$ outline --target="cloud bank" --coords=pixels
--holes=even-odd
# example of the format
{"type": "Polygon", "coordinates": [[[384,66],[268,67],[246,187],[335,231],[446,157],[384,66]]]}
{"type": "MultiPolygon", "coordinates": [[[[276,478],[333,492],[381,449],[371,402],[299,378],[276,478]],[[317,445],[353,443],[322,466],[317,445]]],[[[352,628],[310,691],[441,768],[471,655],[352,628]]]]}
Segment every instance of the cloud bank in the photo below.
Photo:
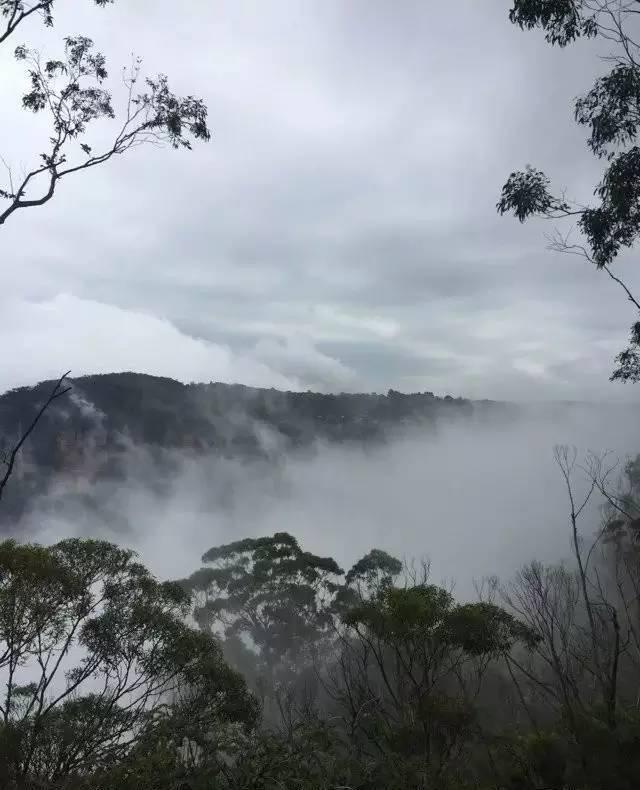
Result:
{"type": "Polygon", "coordinates": [[[12,365],[0,370],[0,392],[16,386],[31,385],[44,378],[55,378],[69,368],[76,377],[84,374],[129,371],[172,377],[186,383],[197,381],[241,382],[251,386],[295,390],[311,388],[323,391],[353,386],[357,379],[345,366],[315,349],[312,343],[301,338],[278,341],[261,341],[244,352],[236,351],[229,346],[184,334],[168,320],[150,314],[63,294],[47,301],[35,302],[0,300],[5,323],[0,332],[3,347],[12,350],[12,365]]]}
{"type": "MultiPolygon", "coordinates": [[[[509,172],[532,161],[577,199],[588,201],[600,172],[571,116],[572,101],[604,67],[592,41],[562,50],[550,48],[539,34],[523,32],[509,24],[504,0],[464,0],[455,8],[410,0],[392,9],[385,0],[299,4],[287,0],[268,10],[254,0],[197,3],[192,12],[178,17],[170,0],[144,1],[98,9],[91,3],[59,3],[54,30],[26,26],[22,35],[52,57],[58,55],[62,34],[81,31],[93,37],[110,61],[115,104],[123,98],[117,74],[133,50],[143,55],[147,73],[167,72],[176,90],[202,96],[209,108],[214,140],[188,154],[145,148],[64,183],[46,207],[16,213],[2,229],[3,297],[15,303],[0,331],[2,347],[25,349],[16,334],[33,317],[32,301],[58,312],[56,335],[75,352],[67,362],[60,344],[45,357],[32,345],[31,381],[78,364],[91,371],[129,367],[207,379],[209,367],[227,380],[278,382],[305,387],[424,390],[478,397],[541,399],[636,399],[633,389],[607,383],[614,356],[625,345],[633,312],[613,282],[576,258],[545,252],[545,223],[523,226],[494,212],[500,188],[509,172]],[[87,315],[94,303],[112,307],[111,342],[95,331],[87,315]],[[149,316],[171,324],[185,339],[170,339],[158,324],[155,342],[151,326],[118,311],[149,316]]],[[[35,160],[48,133],[42,118],[23,112],[19,102],[26,78],[6,50],[2,55],[0,154],[17,169],[35,160]]],[[[633,261],[621,261],[616,270],[637,288],[638,273],[633,261]]]]}

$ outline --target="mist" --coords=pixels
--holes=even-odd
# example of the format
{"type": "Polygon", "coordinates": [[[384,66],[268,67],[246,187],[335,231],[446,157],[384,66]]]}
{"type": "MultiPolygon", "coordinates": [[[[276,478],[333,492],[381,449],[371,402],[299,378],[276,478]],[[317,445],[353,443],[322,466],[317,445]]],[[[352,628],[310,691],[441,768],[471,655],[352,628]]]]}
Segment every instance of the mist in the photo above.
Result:
{"type": "MultiPolygon", "coordinates": [[[[493,574],[505,577],[533,558],[549,563],[563,558],[569,551],[567,491],[552,454],[555,444],[575,445],[579,461],[588,453],[607,453],[622,466],[640,445],[640,427],[632,407],[566,405],[521,407],[514,417],[499,419],[460,418],[438,423],[435,429],[407,425],[380,445],[316,443],[306,451],[281,452],[278,435],[261,427],[260,440],[269,451],[267,459],[248,461],[162,450],[165,463],[160,471],[156,449],[132,444],[127,452],[128,472],[125,483],[86,483],[109,518],[100,519],[77,498],[74,505],[51,510],[49,497],[70,492],[82,493],[84,483],[69,474],[56,483],[56,490],[34,503],[20,530],[27,537],[47,544],[72,535],[105,538],[135,549],[151,570],[162,578],[184,577],[200,566],[200,557],[209,547],[242,538],[290,531],[307,551],[333,556],[345,569],[374,546],[401,558],[429,559],[434,581],[454,583],[457,596],[472,596],[474,580],[493,574]]],[[[600,516],[596,500],[580,524],[585,535],[597,528],[600,516]]],[[[586,481],[577,468],[575,482],[578,494],[586,481]]]]}

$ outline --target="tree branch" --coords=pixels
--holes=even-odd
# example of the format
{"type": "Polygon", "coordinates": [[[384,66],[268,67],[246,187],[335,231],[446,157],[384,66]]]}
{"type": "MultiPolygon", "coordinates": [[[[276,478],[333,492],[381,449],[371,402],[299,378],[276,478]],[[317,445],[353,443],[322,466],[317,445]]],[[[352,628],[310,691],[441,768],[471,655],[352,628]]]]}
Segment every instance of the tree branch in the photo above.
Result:
{"type": "Polygon", "coordinates": [[[71,371],[68,371],[62,375],[53,388],[47,399],[36,415],[27,429],[20,438],[12,450],[6,463],[7,468],[3,476],[0,480],[0,501],[6,486],[13,472],[17,455],[25,442],[31,434],[46,411],[53,401],[64,395],[72,389],[71,386],[63,387],[64,383],[71,371]]]}
{"type": "Polygon", "coordinates": [[[13,0],[13,8],[5,29],[0,35],[0,44],[2,44],[16,29],[24,20],[33,14],[38,11],[44,10],[51,3],[46,0],[37,3],[25,11],[20,0],[13,0]]]}

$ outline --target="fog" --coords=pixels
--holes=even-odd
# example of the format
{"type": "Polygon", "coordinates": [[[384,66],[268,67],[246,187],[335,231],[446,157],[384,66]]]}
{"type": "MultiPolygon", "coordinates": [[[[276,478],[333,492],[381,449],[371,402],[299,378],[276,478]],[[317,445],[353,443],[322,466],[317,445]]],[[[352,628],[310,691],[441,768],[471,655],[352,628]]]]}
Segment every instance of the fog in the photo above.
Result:
{"type": "MultiPolygon", "coordinates": [[[[244,461],[166,451],[159,466],[157,449],[131,445],[127,453],[128,472],[126,485],[103,480],[92,484],[70,473],[56,482],[48,497],[37,501],[21,528],[22,536],[46,544],[71,536],[101,537],[135,549],[149,568],[161,578],[182,578],[200,566],[200,556],[211,546],[241,538],[288,531],[309,551],[335,557],[345,569],[373,547],[381,548],[400,558],[430,561],[432,581],[452,587],[458,599],[475,598],[475,583],[488,574],[508,578],[518,567],[534,558],[552,563],[569,555],[568,495],[553,453],[555,444],[575,445],[579,459],[589,453],[609,453],[622,470],[625,458],[640,450],[640,427],[635,408],[561,405],[554,407],[523,407],[515,418],[495,420],[461,418],[438,424],[435,430],[407,427],[380,446],[316,444],[304,451],[282,454],[281,437],[256,425],[269,459],[244,461]],[[89,490],[97,497],[102,518],[79,497],[70,497],[63,508],[51,511],[51,500],[63,494],[82,494],[89,490]]],[[[581,521],[583,535],[595,531],[600,519],[597,499],[581,521]]],[[[83,654],[74,648],[63,665],[72,666],[83,654]]],[[[576,467],[576,491],[585,490],[585,478],[576,467]]],[[[21,679],[34,679],[35,667],[26,667],[21,679]]],[[[81,401],[85,415],[94,406],[81,401]]],[[[94,409],[98,426],[105,417],[94,409]]]]}
{"type": "MultiPolygon", "coordinates": [[[[553,561],[568,555],[569,545],[567,493],[552,454],[555,444],[576,445],[579,459],[589,452],[607,452],[621,461],[640,450],[640,428],[635,407],[565,406],[523,408],[517,418],[498,421],[462,418],[438,425],[435,431],[410,427],[379,446],[317,444],[304,452],[274,453],[269,460],[242,461],[168,451],[169,465],[158,466],[156,453],[145,447],[131,447],[128,454],[129,473],[126,484],[88,483],[69,475],[57,483],[57,491],[82,493],[87,485],[108,516],[106,521],[78,502],[52,513],[46,498],[35,502],[22,528],[28,537],[46,543],[73,535],[103,537],[134,548],[155,573],[164,579],[186,576],[199,566],[200,556],[208,547],[244,537],[290,531],[309,551],[333,556],[346,568],[374,546],[400,557],[430,559],[434,581],[454,582],[457,595],[472,595],[473,580],[492,573],[504,577],[529,560],[553,561]]],[[[585,535],[597,527],[599,514],[596,501],[581,523],[585,535]]],[[[279,438],[263,431],[261,437],[273,453],[279,438]]],[[[584,477],[576,470],[576,487],[584,487],[584,477]]]]}

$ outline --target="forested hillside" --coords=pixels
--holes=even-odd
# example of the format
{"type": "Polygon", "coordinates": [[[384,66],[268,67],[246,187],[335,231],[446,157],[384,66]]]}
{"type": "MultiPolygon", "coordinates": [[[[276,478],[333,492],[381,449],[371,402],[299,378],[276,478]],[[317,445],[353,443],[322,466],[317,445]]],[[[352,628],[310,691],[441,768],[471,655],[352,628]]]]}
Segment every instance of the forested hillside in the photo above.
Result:
{"type": "MultiPolygon", "coordinates": [[[[126,479],[131,448],[144,446],[161,470],[170,462],[171,451],[194,454],[204,453],[245,460],[264,459],[313,447],[314,442],[380,443],[399,431],[436,426],[441,420],[504,417],[511,411],[507,405],[436,396],[431,393],[406,394],[390,391],[386,394],[324,394],[309,392],[285,392],[218,383],[185,385],[170,379],[133,373],[118,373],[69,379],[72,390],[48,409],[22,451],[0,513],[0,521],[16,522],[37,497],[52,489],[59,478],[86,482],[90,487],[85,497],[92,498],[91,483],[108,482],[115,484],[126,479]]],[[[0,432],[6,449],[10,448],[47,398],[53,382],[42,382],[36,386],[11,390],[0,397],[0,432]]]]}
{"type": "MultiPolygon", "coordinates": [[[[390,390],[386,394],[287,392],[220,383],[186,385],[171,379],[135,373],[116,373],[68,379],[73,386],[73,395],[68,402],[46,416],[48,431],[41,430],[34,458],[50,464],[54,458],[38,454],[52,452],[50,447],[45,448],[54,433],[62,442],[86,436],[100,424],[104,432],[104,443],[111,444],[115,433],[127,433],[133,441],[170,447],[197,447],[244,451],[259,450],[259,444],[251,428],[256,422],[272,429],[292,444],[301,444],[319,438],[334,440],[364,440],[381,437],[386,429],[411,421],[433,422],[440,417],[450,415],[469,415],[480,406],[462,398],[438,397],[431,392],[407,394],[390,390]]],[[[15,389],[0,396],[0,427],[5,434],[28,422],[34,410],[51,388],[53,382],[42,382],[36,386],[15,389]]]]}

